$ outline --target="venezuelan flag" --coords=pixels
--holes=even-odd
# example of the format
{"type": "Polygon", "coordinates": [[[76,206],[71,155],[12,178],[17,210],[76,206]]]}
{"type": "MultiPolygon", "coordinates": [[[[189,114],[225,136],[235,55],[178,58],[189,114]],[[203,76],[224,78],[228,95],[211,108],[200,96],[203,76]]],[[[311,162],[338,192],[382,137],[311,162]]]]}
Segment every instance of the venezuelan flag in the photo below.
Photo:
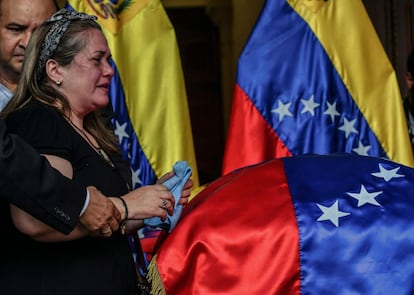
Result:
{"type": "Polygon", "coordinates": [[[402,105],[401,95],[395,73],[366,12],[361,0],[267,0],[253,31],[240,56],[222,172],[224,174],[244,166],[276,157],[299,155],[311,153],[318,154],[347,153],[387,158],[412,167],[414,162],[402,105]]]}
{"type": "Polygon", "coordinates": [[[112,53],[113,63],[116,73],[111,84],[111,100],[115,115],[114,121],[115,127],[115,132],[118,137],[125,158],[129,159],[133,173],[133,179],[134,187],[153,183],[162,175],[171,170],[175,162],[179,160],[187,161],[192,168],[193,172],[192,179],[194,183],[194,188],[198,188],[198,175],[191,126],[184,81],[175,32],[163,7],[159,0],[90,1],[86,0],[69,0],[66,7],[97,16],[102,27],[112,53]]]}
{"type": "Polygon", "coordinates": [[[331,155],[304,155],[273,159],[226,174],[210,184],[183,209],[181,220],[177,226],[164,241],[150,265],[149,278],[154,289],[153,294],[185,295],[202,294],[267,294],[293,295],[316,294],[360,294],[367,295],[390,294],[414,294],[414,257],[412,250],[414,246],[414,200],[411,196],[414,179],[414,169],[382,158],[347,154],[331,155]]]}

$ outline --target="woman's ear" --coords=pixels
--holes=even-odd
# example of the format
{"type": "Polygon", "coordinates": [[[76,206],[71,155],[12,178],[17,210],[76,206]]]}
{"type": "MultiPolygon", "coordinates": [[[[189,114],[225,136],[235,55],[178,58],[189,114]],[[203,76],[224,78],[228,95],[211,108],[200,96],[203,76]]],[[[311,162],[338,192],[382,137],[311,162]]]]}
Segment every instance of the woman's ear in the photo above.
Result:
{"type": "Polygon", "coordinates": [[[47,77],[55,83],[59,85],[63,80],[61,69],[60,65],[54,60],[52,59],[48,59],[45,65],[45,68],[47,77]]]}

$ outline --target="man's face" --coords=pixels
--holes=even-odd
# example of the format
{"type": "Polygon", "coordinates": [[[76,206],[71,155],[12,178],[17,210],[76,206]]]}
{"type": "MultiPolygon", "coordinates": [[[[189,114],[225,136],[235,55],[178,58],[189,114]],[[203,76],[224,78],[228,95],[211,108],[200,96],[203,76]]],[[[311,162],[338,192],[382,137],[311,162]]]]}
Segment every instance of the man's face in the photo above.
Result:
{"type": "Polygon", "coordinates": [[[53,1],[45,0],[1,0],[0,30],[0,77],[2,80],[6,79],[12,81],[19,78],[26,47],[34,29],[55,12],[56,8],[53,1]]]}

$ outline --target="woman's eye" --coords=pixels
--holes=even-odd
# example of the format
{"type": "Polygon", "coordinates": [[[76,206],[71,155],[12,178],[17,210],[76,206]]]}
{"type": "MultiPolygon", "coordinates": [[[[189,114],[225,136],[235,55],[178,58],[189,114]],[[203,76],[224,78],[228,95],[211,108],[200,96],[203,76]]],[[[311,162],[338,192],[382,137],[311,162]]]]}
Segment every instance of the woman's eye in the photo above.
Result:
{"type": "Polygon", "coordinates": [[[99,58],[92,58],[92,61],[97,64],[99,64],[101,61],[101,59],[99,58]]]}

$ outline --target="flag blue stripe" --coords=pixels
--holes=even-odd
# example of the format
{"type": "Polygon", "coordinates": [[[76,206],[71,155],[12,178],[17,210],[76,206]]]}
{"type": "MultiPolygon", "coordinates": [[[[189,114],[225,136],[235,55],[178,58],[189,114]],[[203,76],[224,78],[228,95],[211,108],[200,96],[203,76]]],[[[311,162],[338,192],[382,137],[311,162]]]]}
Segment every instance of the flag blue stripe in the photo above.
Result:
{"type": "Polygon", "coordinates": [[[305,21],[284,1],[267,1],[253,32],[248,41],[239,60],[237,82],[250,98],[265,119],[285,144],[293,155],[312,153],[327,154],[339,151],[353,153],[359,145],[368,146],[367,154],[373,156],[388,157],[375,135],[347,90],[342,80],[318,39],[305,21]],[[353,126],[358,133],[351,133],[347,136],[345,132],[337,129],[346,122],[352,122],[356,120],[353,126]],[[314,116],[308,111],[304,111],[304,104],[302,100],[307,101],[313,98],[319,106],[314,109],[314,116]],[[333,104],[336,102],[336,111],[341,115],[335,116],[333,122],[330,115],[324,113],[327,109],[327,103],[333,104]],[[283,104],[292,103],[288,109],[291,115],[282,116],[274,111],[283,104]],[[274,26],[276,20],[278,25],[274,26]]]}
{"type": "Polygon", "coordinates": [[[414,241],[412,237],[414,226],[412,219],[414,215],[414,203],[410,195],[411,185],[414,181],[414,174],[412,169],[390,161],[360,156],[356,157],[339,155],[325,158],[313,156],[297,158],[293,157],[284,159],[284,165],[298,222],[300,246],[301,294],[405,294],[413,288],[412,273],[414,241]],[[330,208],[337,200],[338,210],[350,214],[339,218],[338,227],[329,220],[317,221],[323,213],[317,204],[330,208]],[[368,193],[380,192],[375,199],[379,205],[368,203],[359,205],[359,201],[348,193],[360,194],[362,184],[368,193]],[[379,165],[388,170],[398,168],[399,177],[393,178],[388,181],[372,174],[380,171],[379,165]]]}

